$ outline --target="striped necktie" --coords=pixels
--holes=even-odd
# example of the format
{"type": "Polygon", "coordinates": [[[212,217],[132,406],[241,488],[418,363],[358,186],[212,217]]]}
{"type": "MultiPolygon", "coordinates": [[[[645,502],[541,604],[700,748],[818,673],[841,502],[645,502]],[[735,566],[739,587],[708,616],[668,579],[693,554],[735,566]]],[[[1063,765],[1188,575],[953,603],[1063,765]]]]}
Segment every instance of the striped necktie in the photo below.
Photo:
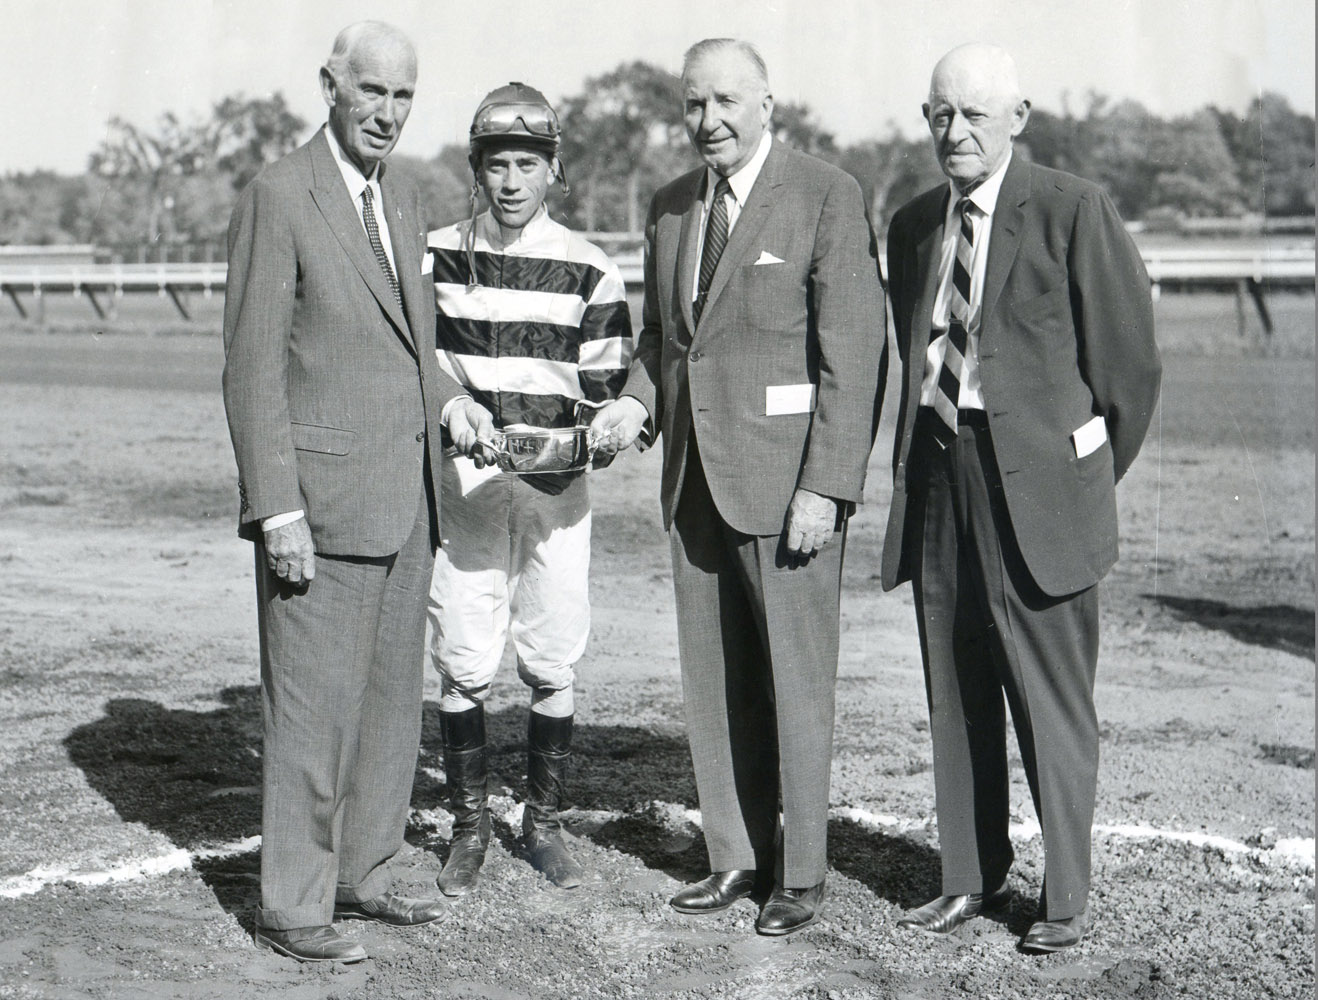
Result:
{"type": "Polygon", "coordinates": [[[363,190],[362,198],[363,202],[362,216],[371,246],[377,261],[387,280],[396,302],[401,311],[403,307],[399,283],[383,246],[376,218],[373,209],[373,196],[371,188],[368,184],[363,190]]]}
{"type": "Polygon", "coordinates": [[[721,177],[715,187],[713,200],[707,224],[701,259],[696,300],[693,304],[693,318],[698,325],[711,282],[729,235],[729,215],[726,198],[731,192],[728,179],[721,177]]]}
{"type": "Polygon", "coordinates": [[[971,216],[974,207],[970,199],[962,197],[957,206],[960,223],[953,269],[953,278],[949,304],[949,325],[943,362],[937,382],[934,408],[941,420],[934,428],[934,435],[941,447],[946,448],[956,439],[958,422],[957,414],[962,383],[966,373],[966,355],[968,347],[968,331],[971,316],[970,293],[974,233],[971,216]]]}

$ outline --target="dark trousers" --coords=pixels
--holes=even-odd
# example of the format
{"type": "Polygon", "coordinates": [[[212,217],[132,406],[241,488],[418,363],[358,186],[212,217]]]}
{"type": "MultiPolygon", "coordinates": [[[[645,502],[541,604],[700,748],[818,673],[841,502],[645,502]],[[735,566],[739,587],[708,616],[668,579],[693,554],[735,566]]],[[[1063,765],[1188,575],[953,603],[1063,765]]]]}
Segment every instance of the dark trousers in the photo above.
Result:
{"type": "Polygon", "coordinates": [[[315,577],[302,593],[290,588],[267,569],[263,545],[255,546],[264,730],[261,902],[256,921],[267,928],[284,929],[330,924],[335,902],[359,902],[390,890],[389,861],[401,848],[416,765],[421,724],[425,612],[433,558],[430,505],[423,500],[413,531],[397,554],[378,559],[317,556],[315,577]]]}
{"type": "Polygon", "coordinates": [[[693,437],[671,539],[686,721],[711,871],[774,868],[776,879],[786,887],[806,888],[824,880],[838,634],[838,602],[845,533],[841,532],[804,566],[787,559],[781,536],[751,536],[732,529],[720,516],[711,497],[693,437]]]}
{"type": "Polygon", "coordinates": [[[1086,906],[1090,877],[1090,849],[1098,760],[1098,729],[1092,694],[1098,650],[1098,587],[1061,597],[1046,595],[1035,585],[1017,547],[983,413],[962,421],[955,443],[940,450],[927,427],[937,416],[922,408],[912,442],[911,517],[919,550],[913,562],[915,599],[929,703],[944,895],[990,891],[1004,878],[1014,856],[1008,836],[1009,802],[1003,692],[1010,709],[1045,846],[1044,913],[1047,919],[1066,919],[1086,906]]]}

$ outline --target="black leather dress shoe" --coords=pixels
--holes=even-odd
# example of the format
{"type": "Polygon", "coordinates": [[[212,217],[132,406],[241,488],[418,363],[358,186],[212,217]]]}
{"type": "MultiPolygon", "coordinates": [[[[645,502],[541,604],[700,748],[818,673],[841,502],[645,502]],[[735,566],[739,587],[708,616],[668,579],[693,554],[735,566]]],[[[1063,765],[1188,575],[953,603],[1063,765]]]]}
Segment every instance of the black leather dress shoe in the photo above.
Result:
{"type": "Polygon", "coordinates": [[[348,964],[362,961],[368,957],[364,948],[358,943],[341,936],[331,926],[323,926],[283,930],[255,927],[254,938],[256,944],[302,962],[336,962],[348,964]]]}
{"type": "Polygon", "coordinates": [[[755,890],[757,873],[753,870],[733,870],[725,872],[716,872],[697,882],[683,888],[672,897],[669,904],[681,913],[700,914],[719,912],[726,909],[735,901],[750,895],[755,890]]]}
{"type": "Polygon", "coordinates": [[[1020,943],[1021,949],[1026,952],[1049,953],[1063,950],[1075,946],[1081,941],[1088,929],[1089,924],[1087,909],[1070,918],[1055,920],[1043,920],[1034,922],[1020,943]]]}
{"type": "Polygon", "coordinates": [[[449,912],[447,904],[441,901],[406,897],[387,892],[369,900],[358,903],[335,903],[335,919],[350,919],[373,920],[396,926],[413,926],[431,923],[444,918],[449,912]]]}
{"type": "Polygon", "coordinates": [[[1009,902],[1012,892],[1005,880],[995,891],[986,894],[980,893],[964,895],[943,895],[908,913],[897,921],[899,927],[935,934],[947,934],[969,920],[983,913],[999,909],[1009,902]]]}
{"type": "Polygon", "coordinates": [[[775,887],[756,921],[756,929],[759,934],[771,936],[780,936],[789,934],[809,926],[818,919],[824,897],[824,881],[812,887],[800,889],[775,887]]]}

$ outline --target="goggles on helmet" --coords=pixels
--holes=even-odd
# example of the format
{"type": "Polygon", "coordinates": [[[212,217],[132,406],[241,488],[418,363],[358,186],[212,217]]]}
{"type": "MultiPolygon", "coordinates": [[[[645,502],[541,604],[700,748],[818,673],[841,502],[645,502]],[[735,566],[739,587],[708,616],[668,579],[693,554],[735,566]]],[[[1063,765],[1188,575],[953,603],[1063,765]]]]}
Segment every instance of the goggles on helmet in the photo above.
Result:
{"type": "Polygon", "coordinates": [[[470,129],[471,139],[476,140],[511,134],[528,134],[557,143],[561,131],[558,117],[552,108],[545,104],[529,103],[500,103],[486,105],[479,110],[470,129]]]}

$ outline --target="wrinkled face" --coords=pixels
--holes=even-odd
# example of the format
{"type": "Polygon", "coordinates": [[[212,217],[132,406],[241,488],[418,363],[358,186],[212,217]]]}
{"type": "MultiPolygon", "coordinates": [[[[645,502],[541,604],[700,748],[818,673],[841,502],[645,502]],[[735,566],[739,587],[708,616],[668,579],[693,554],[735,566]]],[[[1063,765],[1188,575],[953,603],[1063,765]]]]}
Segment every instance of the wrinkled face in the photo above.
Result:
{"type": "Polygon", "coordinates": [[[396,39],[363,39],[351,53],[345,67],[335,76],[326,69],[321,70],[322,94],[330,107],[329,124],[349,160],[367,176],[394,149],[411,109],[416,79],[416,59],[409,46],[396,39]]]}
{"type": "Polygon", "coordinates": [[[734,49],[707,52],[687,66],[683,77],[685,126],[691,143],[705,164],[723,176],[731,175],[748,163],[753,156],[769,123],[774,102],[752,64],[744,54],[734,49]]]}
{"type": "Polygon", "coordinates": [[[482,153],[477,175],[480,183],[490,203],[492,213],[501,227],[508,229],[521,229],[532,219],[543,203],[554,176],[551,159],[542,151],[529,148],[509,147],[482,153]]]}
{"type": "Polygon", "coordinates": [[[1012,139],[1022,131],[1028,118],[1029,104],[1012,94],[1007,93],[990,78],[977,79],[975,73],[953,69],[936,73],[932,82],[929,102],[922,107],[933,138],[936,156],[943,171],[963,192],[968,192],[994,172],[1009,155],[1012,139]]]}

